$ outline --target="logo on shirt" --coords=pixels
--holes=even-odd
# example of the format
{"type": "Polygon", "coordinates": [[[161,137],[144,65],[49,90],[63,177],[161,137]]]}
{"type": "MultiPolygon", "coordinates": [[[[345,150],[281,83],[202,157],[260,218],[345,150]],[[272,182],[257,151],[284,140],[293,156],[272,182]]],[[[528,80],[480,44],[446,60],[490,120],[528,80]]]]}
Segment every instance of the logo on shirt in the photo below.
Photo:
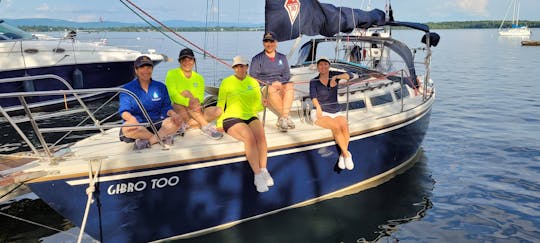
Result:
{"type": "Polygon", "coordinates": [[[253,90],[253,86],[249,85],[247,86],[247,90],[253,90]]]}
{"type": "Polygon", "coordinates": [[[152,101],[160,101],[161,99],[157,93],[158,92],[154,92],[152,97],[152,101]]]}
{"type": "Polygon", "coordinates": [[[193,87],[197,88],[198,87],[198,83],[193,83],[193,87]]]}
{"type": "Polygon", "coordinates": [[[281,59],[280,59],[278,64],[281,65],[283,65],[283,63],[281,59]]]}

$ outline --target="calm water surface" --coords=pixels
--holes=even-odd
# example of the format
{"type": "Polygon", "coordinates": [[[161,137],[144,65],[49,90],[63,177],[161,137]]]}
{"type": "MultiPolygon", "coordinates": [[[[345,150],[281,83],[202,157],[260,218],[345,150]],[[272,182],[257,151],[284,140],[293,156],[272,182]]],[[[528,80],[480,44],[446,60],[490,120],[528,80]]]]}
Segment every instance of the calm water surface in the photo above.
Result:
{"type": "MultiPolygon", "coordinates": [[[[540,68],[538,64],[540,47],[521,47],[519,38],[502,38],[493,30],[439,30],[441,41],[438,47],[434,48],[432,73],[437,89],[437,100],[433,108],[430,127],[423,144],[424,153],[416,165],[405,173],[382,185],[357,194],[326,201],[310,206],[283,212],[239,225],[223,231],[179,242],[359,242],[364,240],[386,242],[540,242],[540,141],[540,68]]],[[[0,240],[17,241],[23,239],[34,241],[40,239],[45,242],[75,241],[76,228],[68,230],[71,225],[52,211],[39,200],[23,200],[1,207],[2,213],[11,210],[37,220],[46,215],[53,227],[68,231],[57,233],[20,223],[20,227],[10,227],[10,231],[0,230],[0,240]]],[[[206,47],[215,55],[229,59],[237,53],[249,57],[261,50],[260,33],[254,32],[208,34],[186,33],[186,37],[206,47]]],[[[134,48],[154,48],[175,60],[181,47],[155,33],[107,33],[111,45],[116,41],[134,48]],[[119,41],[120,37],[134,42],[119,41]]],[[[198,68],[210,84],[232,72],[209,59],[198,58],[198,68]]],[[[0,151],[11,151],[21,144],[13,136],[3,132],[0,151]]],[[[178,66],[175,61],[157,65],[154,77],[163,81],[167,69],[178,66]]],[[[394,31],[394,37],[416,40],[416,36],[407,31],[394,31]]],[[[0,215],[0,229],[15,223],[0,215]]],[[[292,43],[279,43],[281,52],[287,53],[292,43]]],[[[540,33],[540,29],[533,29],[533,38],[540,33]]]]}

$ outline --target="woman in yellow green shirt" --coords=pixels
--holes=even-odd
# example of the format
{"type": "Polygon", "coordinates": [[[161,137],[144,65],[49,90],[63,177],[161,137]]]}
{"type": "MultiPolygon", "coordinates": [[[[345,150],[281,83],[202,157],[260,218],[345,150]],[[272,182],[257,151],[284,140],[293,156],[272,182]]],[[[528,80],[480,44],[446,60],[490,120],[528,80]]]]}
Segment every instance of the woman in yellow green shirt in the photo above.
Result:
{"type": "Polygon", "coordinates": [[[217,123],[218,129],[223,129],[227,134],[244,143],[246,156],[251,168],[255,174],[254,179],[254,183],[258,192],[265,192],[269,190],[268,186],[273,186],[274,182],[270,174],[267,169],[267,146],[264,128],[261,121],[258,118],[258,113],[263,110],[260,88],[258,81],[247,74],[248,68],[248,63],[246,59],[240,56],[233,57],[233,64],[234,74],[222,80],[219,90],[217,106],[223,110],[222,115],[218,118],[217,123]]]}
{"type": "Polygon", "coordinates": [[[205,86],[203,77],[193,70],[195,63],[195,57],[193,52],[190,48],[185,48],[179,52],[179,59],[180,67],[168,70],[165,81],[173,107],[174,111],[179,114],[188,126],[186,127],[200,127],[202,133],[213,139],[219,139],[224,135],[217,131],[215,127],[211,122],[221,115],[221,110],[214,107],[208,107],[203,110],[201,104],[204,98],[204,92],[205,86]]]}

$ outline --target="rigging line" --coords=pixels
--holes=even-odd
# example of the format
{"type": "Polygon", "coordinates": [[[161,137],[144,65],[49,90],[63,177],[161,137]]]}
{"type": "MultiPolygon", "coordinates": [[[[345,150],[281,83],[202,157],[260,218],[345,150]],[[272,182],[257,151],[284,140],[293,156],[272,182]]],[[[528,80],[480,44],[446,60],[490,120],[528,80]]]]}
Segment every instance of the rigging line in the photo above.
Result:
{"type": "MultiPolygon", "coordinates": [[[[242,0],[240,0],[238,1],[238,5],[237,10],[238,8],[237,17],[237,27],[241,26],[240,25],[240,10],[242,5],[241,4],[242,0]]],[[[238,31],[236,31],[236,49],[235,54],[238,54],[239,48],[238,50],[239,46],[238,44],[239,42],[239,38],[240,32],[238,31]]]]}
{"type": "Polygon", "coordinates": [[[194,47],[205,53],[207,55],[219,62],[227,66],[228,67],[232,66],[231,65],[220,58],[210,53],[197,45],[181,35],[174,31],[152,16],[135,4],[130,0],[123,0],[129,3],[136,8],[141,12],[147,16],[167,30],[188,43],[194,47]]]}
{"type": "MultiPolygon", "coordinates": [[[[209,4],[209,0],[207,0],[206,3],[206,9],[205,24],[204,39],[204,43],[203,48],[206,49],[207,49],[207,42],[208,26],[208,20],[209,4]]],[[[206,58],[206,55],[203,54],[203,58],[206,58]]]]}
{"type": "Polygon", "coordinates": [[[1,199],[14,192],[19,188],[25,184],[23,183],[19,183],[18,185],[10,190],[4,194],[5,195],[0,196],[0,200],[1,199]]]}
{"type": "Polygon", "coordinates": [[[70,235],[76,237],[76,235],[69,232],[60,230],[46,225],[35,222],[19,217],[5,213],[0,211],[0,215],[4,215],[4,216],[8,217],[24,222],[38,226],[54,231],[64,234],[70,235]]]}
{"type": "MultiPolygon", "coordinates": [[[[175,43],[186,48],[187,48],[187,46],[179,42],[171,37],[166,33],[164,32],[159,28],[151,23],[142,16],[129,6],[121,0],[119,1],[123,4],[136,15],[140,18],[146,23],[156,30],[161,33],[166,37],[175,43]]],[[[202,53],[197,52],[200,54],[202,53]]]]}

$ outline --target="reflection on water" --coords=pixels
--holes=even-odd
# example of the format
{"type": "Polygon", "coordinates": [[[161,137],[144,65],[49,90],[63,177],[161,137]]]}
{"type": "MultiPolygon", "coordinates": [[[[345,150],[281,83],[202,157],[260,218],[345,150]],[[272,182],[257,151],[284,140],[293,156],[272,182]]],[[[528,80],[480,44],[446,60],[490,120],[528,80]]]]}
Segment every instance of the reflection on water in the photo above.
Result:
{"type": "MultiPolygon", "coordinates": [[[[189,239],[179,240],[175,242],[283,242],[357,242],[392,239],[392,234],[402,225],[412,221],[420,220],[432,206],[430,198],[434,183],[427,165],[428,160],[423,154],[417,164],[402,174],[383,184],[359,193],[329,200],[303,207],[289,210],[240,224],[225,230],[189,239]]],[[[43,224],[64,231],[59,233],[54,230],[12,219],[0,214],[0,218],[10,227],[0,227],[0,242],[29,241],[57,242],[59,238],[69,241],[75,241],[78,230],[68,221],[59,215],[39,199],[23,199],[10,204],[0,205],[0,211],[5,213],[43,224]]]]}
{"type": "Polygon", "coordinates": [[[31,199],[25,198],[9,204],[0,205],[0,218],[2,223],[2,227],[0,227],[0,242],[33,242],[42,237],[57,233],[58,233],[58,230],[65,231],[74,226],[69,221],[58,214],[40,199],[31,199]],[[36,223],[36,224],[23,221],[21,219],[27,220],[36,223]],[[7,214],[14,217],[5,216],[7,214]],[[43,225],[39,227],[37,224],[43,225]]]}
{"type": "Polygon", "coordinates": [[[271,242],[359,242],[392,239],[392,235],[402,224],[419,220],[427,214],[432,206],[430,198],[434,183],[427,165],[428,160],[423,154],[416,165],[402,174],[383,184],[359,193],[321,202],[308,206],[281,212],[237,225],[228,229],[194,238],[179,240],[174,242],[271,242]]]}

